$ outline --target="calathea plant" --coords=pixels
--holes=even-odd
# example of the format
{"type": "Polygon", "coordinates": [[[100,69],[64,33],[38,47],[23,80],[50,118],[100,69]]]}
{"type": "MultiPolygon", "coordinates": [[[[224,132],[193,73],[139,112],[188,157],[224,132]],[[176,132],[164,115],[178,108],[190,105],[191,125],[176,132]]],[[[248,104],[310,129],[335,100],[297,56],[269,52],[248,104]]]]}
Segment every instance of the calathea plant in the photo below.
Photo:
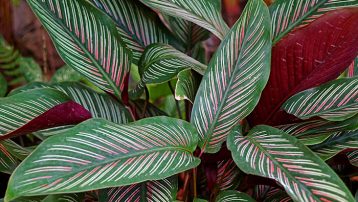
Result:
{"type": "Polygon", "coordinates": [[[50,82],[34,82],[6,93],[8,97],[0,98],[0,171],[11,174],[4,201],[218,201],[324,201],[353,202],[357,189],[358,129],[358,80],[357,75],[358,35],[358,2],[345,0],[277,0],[269,6],[262,0],[248,0],[240,17],[231,28],[226,24],[221,14],[221,3],[216,0],[27,0],[30,6],[50,35],[57,50],[68,66],[60,70],[50,82]],[[213,56],[206,58],[204,42],[210,36],[222,41],[213,56]],[[20,144],[17,138],[21,136],[32,144],[20,144]]]}

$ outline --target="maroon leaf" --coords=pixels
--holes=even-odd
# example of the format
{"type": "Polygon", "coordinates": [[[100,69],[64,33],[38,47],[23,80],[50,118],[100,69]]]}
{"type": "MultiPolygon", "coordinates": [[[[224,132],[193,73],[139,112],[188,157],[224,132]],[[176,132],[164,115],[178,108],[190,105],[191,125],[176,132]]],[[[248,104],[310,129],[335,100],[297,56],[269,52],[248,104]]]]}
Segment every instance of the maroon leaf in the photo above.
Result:
{"type": "Polygon", "coordinates": [[[273,47],[271,73],[269,81],[254,112],[250,115],[249,120],[252,125],[263,124],[276,125],[291,122],[295,119],[288,115],[280,109],[281,105],[291,96],[303,90],[314,87],[338,77],[358,54],[358,39],[357,35],[358,31],[358,8],[346,8],[330,12],[314,21],[309,25],[294,31],[290,33],[273,47]]]}

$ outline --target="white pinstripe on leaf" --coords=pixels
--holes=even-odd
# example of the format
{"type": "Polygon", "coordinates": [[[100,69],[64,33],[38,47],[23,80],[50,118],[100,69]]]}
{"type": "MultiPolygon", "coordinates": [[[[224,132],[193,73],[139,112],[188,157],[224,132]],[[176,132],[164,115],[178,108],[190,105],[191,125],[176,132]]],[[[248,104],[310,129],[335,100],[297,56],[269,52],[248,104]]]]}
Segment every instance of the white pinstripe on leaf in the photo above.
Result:
{"type": "Polygon", "coordinates": [[[255,202],[255,200],[250,197],[250,196],[245,193],[243,193],[238,191],[228,190],[229,191],[224,191],[220,192],[215,200],[215,202],[255,202]]]}
{"type": "Polygon", "coordinates": [[[250,0],[246,6],[240,18],[227,35],[211,60],[201,83],[194,103],[191,120],[191,123],[195,125],[199,133],[200,140],[199,145],[205,152],[214,153],[220,150],[221,143],[225,141],[228,134],[232,127],[236,125],[252,111],[256,105],[263,89],[267,82],[269,75],[271,51],[270,22],[270,18],[268,10],[265,3],[260,0],[250,0]]]}
{"type": "Polygon", "coordinates": [[[347,156],[351,164],[357,167],[358,167],[358,149],[357,149],[353,151],[348,153],[347,156]]]}
{"type": "Polygon", "coordinates": [[[29,5],[47,30],[51,37],[57,50],[64,61],[69,65],[86,77],[100,88],[121,98],[120,93],[124,86],[124,78],[129,70],[130,66],[130,54],[117,31],[114,22],[107,16],[85,0],[28,0],[29,5]]]}
{"type": "Polygon", "coordinates": [[[247,136],[242,136],[241,131],[237,129],[233,130],[228,139],[228,147],[232,154],[234,160],[240,169],[246,173],[270,178],[275,180],[280,183],[293,200],[298,201],[325,201],[348,202],[353,202],[354,199],[349,190],[333,170],[321,159],[295,138],[277,129],[267,126],[257,126],[251,130],[247,136]]]}
{"type": "Polygon", "coordinates": [[[218,38],[223,39],[229,29],[223,19],[221,15],[221,5],[214,0],[160,0],[139,0],[151,8],[156,9],[165,14],[170,16],[182,18],[189,21],[194,23],[208,30],[218,37],[218,38]]]}
{"type": "Polygon", "coordinates": [[[156,117],[142,120],[125,125],[120,125],[101,119],[92,119],[82,123],[60,135],[51,137],[44,141],[17,169],[11,177],[5,199],[11,200],[23,196],[78,192],[111,187],[123,186],[150,180],[156,180],[163,179],[197,166],[201,161],[192,154],[197,144],[197,135],[194,128],[187,122],[173,118],[163,117],[156,117]]]}

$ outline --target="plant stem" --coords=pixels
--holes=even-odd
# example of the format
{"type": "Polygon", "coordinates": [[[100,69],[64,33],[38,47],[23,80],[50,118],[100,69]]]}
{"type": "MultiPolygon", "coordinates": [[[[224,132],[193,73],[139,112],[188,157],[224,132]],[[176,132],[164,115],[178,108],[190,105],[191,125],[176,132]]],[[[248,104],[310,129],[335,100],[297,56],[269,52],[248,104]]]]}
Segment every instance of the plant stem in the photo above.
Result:
{"type": "Polygon", "coordinates": [[[173,95],[176,105],[177,112],[180,119],[182,119],[182,116],[178,100],[175,99],[175,92],[169,80],[168,83],[170,90],[173,95]]]}
{"type": "Polygon", "coordinates": [[[146,97],[143,109],[141,116],[141,118],[145,118],[145,115],[146,113],[149,100],[149,92],[146,86],[145,89],[145,99],[146,97]]]}

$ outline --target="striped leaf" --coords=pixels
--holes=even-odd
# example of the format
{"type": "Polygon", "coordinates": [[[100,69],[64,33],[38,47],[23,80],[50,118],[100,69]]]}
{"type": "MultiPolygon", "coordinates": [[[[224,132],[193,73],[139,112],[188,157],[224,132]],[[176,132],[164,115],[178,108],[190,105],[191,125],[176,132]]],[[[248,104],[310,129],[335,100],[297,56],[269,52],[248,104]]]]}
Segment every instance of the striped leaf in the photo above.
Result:
{"type": "Polygon", "coordinates": [[[283,108],[287,112],[296,116],[302,119],[306,119],[311,118],[315,116],[319,116],[325,119],[333,121],[341,121],[351,117],[358,113],[358,78],[344,78],[342,79],[335,80],[315,88],[308,89],[293,96],[284,103],[283,108]]]}
{"type": "Polygon", "coordinates": [[[272,18],[272,32],[274,37],[273,42],[275,44],[292,30],[300,28],[305,26],[330,11],[348,7],[358,7],[358,2],[354,0],[289,0],[291,1],[283,0],[276,0],[270,7],[270,11],[272,18]]]}
{"type": "Polygon", "coordinates": [[[0,97],[1,97],[5,96],[7,92],[8,86],[7,82],[4,76],[0,73],[0,97]]]}
{"type": "Polygon", "coordinates": [[[268,10],[264,2],[260,0],[250,0],[246,6],[240,18],[227,35],[211,60],[201,83],[194,103],[191,120],[198,130],[200,139],[199,145],[204,152],[214,153],[219,151],[221,145],[226,139],[229,132],[239,121],[247,116],[254,108],[267,81],[269,76],[271,49],[270,26],[270,18],[268,10]]]}
{"type": "Polygon", "coordinates": [[[194,128],[187,122],[172,118],[164,117],[155,117],[141,120],[127,125],[120,125],[101,119],[92,119],[82,123],[60,135],[51,137],[46,140],[27,158],[18,167],[10,179],[6,196],[7,201],[23,196],[78,192],[111,187],[123,186],[150,180],[156,180],[163,179],[197,166],[201,161],[192,154],[196,147],[197,141],[197,135],[194,128]]]}
{"type": "Polygon", "coordinates": [[[326,140],[323,142],[319,144],[310,146],[310,149],[320,156],[323,160],[327,160],[334,156],[340,152],[345,150],[348,149],[358,149],[358,130],[354,130],[356,131],[350,131],[337,133],[331,136],[326,140]]]}
{"type": "Polygon", "coordinates": [[[346,76],[351,77],[358,76],[358,55],[348,68],[348,75],[346,76]]]}
{"type": "Polygon", "coordinates": [[[80,202],[84,201],[84,193],[77,193],[73,194],[66,194],[50,195],[44,198],[41,202],[80,202]]]}
{"type": "Polygon", "coordinates": [[[178,100],[183,100],[185,99],[191,102],[192,103],[194,103],[195,96],[200,84],[196,75],[196,73],[191,70],[182,70],[178,75],[178,80],[176,84],[175,91],[175,99],[178,100]]]}
{"type": "Polygon", "coordinates": [[[76,124],[91,117],[88,111],[78,104],[70,100],[70,98],[65,94],[59,91],[52,89],[36,89],[20,93],[4,98],[0,98],[0,112],[3,116],[0,116],[0,139],[6,139],[16,135],[22,135],[39,130],[62,125],[76,124]]]}
{"type": "Polygon", "coordinates": [[[147,47],[140,60],[138,65],[141,78],[141,82],[137,86],[131,93],[134,98],[140,96],[143,92],[145,84],[150,84],[167,82],[173,78],[181,71],[187,69],[192,69],[202,74],[205,72],[206,67],[207,66],[203,64],[188,56],[174,48],[168,45],[162,44],[153,44],[147,47]]]}
{"type": "Polygon", "coordinates": [[[178,184],[176,176],[165,179],[156,181],[150,181],[132,185],[114,188],[111,188],[99,191],[100,196],[99,197],[99,202],[115,202],[119,201],[128,202],[134,201],[149,202],[165,202],[174,201],[176,198],[178,184]]]}
{"type": "Polygon", "coordinates": [[[116,23],[118,31],[121,37],[128,48],[132,51],[133,55],[133,62],[137,63],[139,60],[146,46],[155,43],[173,44],[174,42],[172,36],[162,23],[156,13],[150,9],[144,6],[140,3],[136,1],[130,0],[88,0],[91,2],[98,8],[110,16],[116,23]]]}
{"type": "Polygon", "coordinates": [[[19,92],[26,91],[32,89],[37,89],[50,88],[58,90],[64,93],[74,101],[82,106],[90,112],[93,118],[102,118],[118,124],[125,123],[132,121],[132,117],[129,111],[120,103],[110,96],[106,94],[102,93],[98,93],[86,86],[80,83],[74,82],[64,82],[52,84],[48,84],[37,82],[35,82],[11,92],[11,94],[15,94],[19,92]]]}
{"type": "Polygon", "coordinates": [[[164,17],[170,28],[170,29],[175,36],[179,39],[182,44],[186,44],[186,50],[188,51],[192,49],[196,44],[202,41],[207,39],[209,36],[209,32],[203,28],[193,23],[183,19],[164,15],[164,17]]]}
{"type": "Polygon", "coordinates": [[[220,192],[215,201],[218,202],[241,202],[239,201],[246,202],[255,202],[255,200],[253,199],[248,195],[244,193],[236,191],[230,190],[228,191],[224,191],[220,192]]]}
{"type": "Polygon", "coordinates": [[[288,194],[284,191],[278,191],[280,192],[276,193],[270,197],[267,198],[263,201],[266,202],[293,202],[293,201],[289,195],[288,197],[288,194]]]}
{"type": "Polygon", "coordinates": [[[65,133],[65,132],[75,126],[73,125],[65,125],[67,126],[62,126],[54,127],[38,131],[33,133],[36,137],[42,140],[44,140],[52,136],[53,136],[65,133]]]}
{"type": "Polygon", "coordinates": [[[282,190],[276,187],[273,187],[269,185],[264,185],[260,184],[255,186],[253,196],[257,201],[264,201],[265,199],[270,197],[282,191],[282,190]]]}
{"type": "Polygon", "coordinates": [[[228,139],[228,147],[232,154],[234,160],[241,170],[249,174],[257,175],[273,179],[280,183],[294,201],[326,201],[353,202],[354,200],[349,190],[333,170],[321,159],[295,138],[280,130],[267,126],[257,126],[251,130],[247,136],[242,136],[241,130],[233,130],[228,139]]]}
{"type": "Polygon", "coordinates": [[[353,19],[358,18],[358,8],[350,9],[341,9],[327,13],[307,26],[296,30],[289,34],[273,47],[272,52],[272,58],[270,78],[258,104],[249,118],[250,125],[264,124],[273,126],[291,123],[296,120],[294,116],[290,116],[281,109],[283,103],[292,96],[304,90],[318,86],[335,79],[347,68],[353,59],[357,56],[358,48],[358,37],[356,37],[358,30],[358,21],[353,19]]]}
{"type": "Polygon", "coordinates": [[[229,189],[235,190],[238,186],[240,182],[240,171],[233,160],[231,159],[229,160],[225,160],[218,162],[216,183],[219,188],[219,190],[231,190],[229,189]]]}
{"type": "Polygon", "coordinates": [[[151,8],[159,10],[160,12],[170,16],[177,17],[187,20],[204,28],[208,30],[218,37],[218,38],[223,39],[229,29],[223,19],[221,15],[221,6],[219,1],[213,0],[197,0],[193,1],[181,0],[139,0],[151,8]]]}
{"type": "Polygon", "coordinates": [[[15,156],[12,155],[7,149],[4,144],[4,141],[0,141],[0,172],[8,173],[8,174],[12,173],[12,171],[16,168],[19,163],[15,156]]]}
{"type": "Polygon", "coordinates": [[[154,105],[150,103],[147,103],[147,105],[145,108],[145,100],[136,100],[136,101],[132,103],[135,105],[135,108],[138,113],[139,114],[143,114],[144,107],[145,109],[146,107],[146,112],[144,114],[145,117],[165,116],[168,116],[165,112],[161,110],[154,105]]]}
{"type": "Polygon", "coordinates": [[[354,151],[348,153],[347,156],[351,164],[357,167],[358,167],[358,150],[354,150],[354,151]]]}
{"type": "Polygon", "coordinates": [[[65,0],[61,1],[55,0],[27,0],[30,6],[49,33],[57,50],[64,61],[91,81],[103,90],[113,94],[120,98],[120,92],[124,86],[124,78],[129,70],[130,66],[130,54],[116,29],[114,22],[105,14],[93,7],[90,3],[85,0],[65,0]]]}
{"type": "Polygon", "coordinates": [[[1,141],[1,143],[6,149],[9,153],[15,157],[20,160],[24,160],[32,151],[32,149],[26,148],[19,145],[13,141],[9,139],[1,141]]]}

